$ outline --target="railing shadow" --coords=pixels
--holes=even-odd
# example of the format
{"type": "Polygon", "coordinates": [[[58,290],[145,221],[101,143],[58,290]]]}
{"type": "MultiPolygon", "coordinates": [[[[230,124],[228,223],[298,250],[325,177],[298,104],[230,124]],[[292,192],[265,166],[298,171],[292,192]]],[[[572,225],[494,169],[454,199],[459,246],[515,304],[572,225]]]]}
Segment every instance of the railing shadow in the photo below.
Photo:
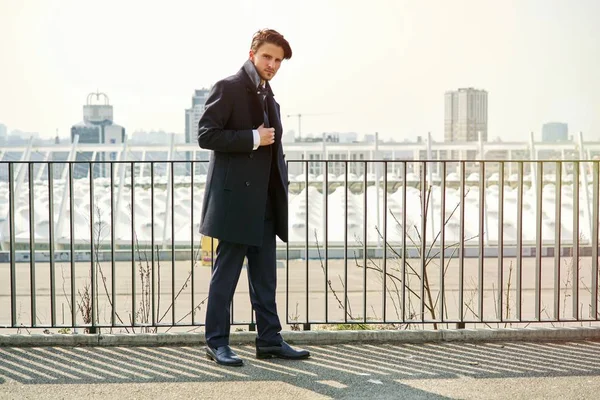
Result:
{"type": "Polygon", "coordinates": [[[8,379],[24,384],[77,384],[191,382],[280,382],[319,394],[336,398],[364,394],[367,389],[382,396],[401,393],[409,397],[445,398],[401,384],[408,380],[421,379],[490,378],[589,376],[600,374],[600,342],[585,341],[568,343],[536,342],[484,343],[461,343],[457,342],[418,344],[356,344],[306,347],[313,353],[310,359],[297,362],[282,360],[256,360],[253,346],[234,346],[235,351],[246,361],[243,368],[226,368],[206,359],[203,347],[98,347],[0,348],[0,385],[8,379]]]}

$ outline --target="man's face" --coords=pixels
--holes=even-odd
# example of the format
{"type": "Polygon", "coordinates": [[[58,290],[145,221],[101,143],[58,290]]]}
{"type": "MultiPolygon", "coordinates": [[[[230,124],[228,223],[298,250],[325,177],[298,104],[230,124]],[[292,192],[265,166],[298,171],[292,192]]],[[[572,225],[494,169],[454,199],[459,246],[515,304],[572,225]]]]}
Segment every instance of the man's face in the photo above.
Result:
{"type": "Polygon", "coordinates": [[[284,55],[284,51],[282,47],[269,43],[265,43],[259,47],[256,52],[250,50],[250,59],[253,63],[261,79],[265,81],[270,81],[276,74],[282,63],[284,55]]]}

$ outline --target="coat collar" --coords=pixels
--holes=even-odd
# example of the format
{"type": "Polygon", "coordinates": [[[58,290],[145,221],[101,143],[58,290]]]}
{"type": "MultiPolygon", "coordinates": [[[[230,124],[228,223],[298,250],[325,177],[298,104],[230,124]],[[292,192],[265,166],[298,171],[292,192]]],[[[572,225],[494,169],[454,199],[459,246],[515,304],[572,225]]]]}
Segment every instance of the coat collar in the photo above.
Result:
{"type": "MultiPolygon", "coordinates": [[[[252,61],[248,59],[243,65],[240,72],[245,76],[246,80],[246,84],[254,91],[256,91],[260,84],[261,79],[252,61]]],[[[265,84],[268,92],[271,96],[275,96],[268,81],[265,84]]]]}

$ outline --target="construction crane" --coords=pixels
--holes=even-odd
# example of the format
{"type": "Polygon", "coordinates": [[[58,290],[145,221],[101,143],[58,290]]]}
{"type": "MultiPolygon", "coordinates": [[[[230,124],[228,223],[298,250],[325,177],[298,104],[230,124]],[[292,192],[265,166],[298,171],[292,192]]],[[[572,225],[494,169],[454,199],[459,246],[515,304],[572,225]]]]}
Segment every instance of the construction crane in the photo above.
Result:
{"type": "Polygon", "coordinates": [[[301,125],[302,117],[305,116],[314,116],[329,115],[333,113],[311,113],[305,114],[299,113],[297,114],[287,114],[286,117],[297,117],[298,119],[298,135],[299,141],[301,138],[301,125]]]}

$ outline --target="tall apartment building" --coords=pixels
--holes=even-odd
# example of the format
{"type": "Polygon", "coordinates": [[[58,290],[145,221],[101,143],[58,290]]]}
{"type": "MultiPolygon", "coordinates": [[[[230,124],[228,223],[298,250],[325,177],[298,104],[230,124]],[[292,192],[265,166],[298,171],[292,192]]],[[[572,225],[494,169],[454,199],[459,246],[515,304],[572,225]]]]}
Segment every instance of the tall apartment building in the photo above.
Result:
{"type": "Polygon", "coordinates": [[[185,110],[185,139],[186,143],[197,143],[197,135],[198,123],[204,111],[206,102],[209,94],[209,89],[203,88],[201,89],[197,89],[192,97],[192,107],[185,110]]]}
{"type": "Polygon", "coordinates": [[[480,133],[483,141],[487,141],[488,135],[488,109],[487,92],[483,90],[479,90],[472,88],[462,88],[455,91],[450,91],[445,93],[445,128],[444,141],[449,142],[477,141],[480,133]]]}

